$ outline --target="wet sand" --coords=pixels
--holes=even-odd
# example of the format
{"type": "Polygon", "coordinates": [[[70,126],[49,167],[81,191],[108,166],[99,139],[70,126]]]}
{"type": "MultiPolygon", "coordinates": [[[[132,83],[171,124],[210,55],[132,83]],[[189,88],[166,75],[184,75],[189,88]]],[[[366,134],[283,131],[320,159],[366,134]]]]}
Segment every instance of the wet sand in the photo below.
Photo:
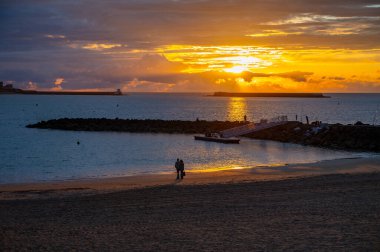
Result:
{"type": "Polygon", "coordinates": [[[252,182],[274,180],[280,180],[290,178],[305,177],[318,175],[342,173],[369,173],[380,172],[380,155],[364,158],[351,158],[323,161],[314,163],[300,164],[293,164],[289,165],[268,167],[266,166],[249,169],[238,169],[232,170],[195,172],[187,171],[188,176],[182,181],[175,180],[175,172],[172,174],[162,174],[131,176],[110,178],[94,179],[71,180],[51,182],[12,184],[0,184],[0,200],[44,198],[86,195],[93,194],[114,192],[124,190],[167,185],[174,185],[178,186],[191,185],[218,184],[252,182]]]}
{"type": "Polygon", "coordinates": [[[288,171],[274,167],[271,172],[260,172],[256,170],[242,170],[197,174],[188,173],[185,181],[176,182],[171,175],[145,176],[92,181],[78,181],[44,184],[4,185],[0,186],[2,198],[0,202],[0,251],[36,250],[135,251],[204,251],[301,250],[380,251],[380,173],[376,172],[380,165],[377,159],[347,159],[304,165],[287,166],[288,171]],[[324,175],[328,167],[336,174],[324,175]],[[314,173],[306,172],[311,169],[314,173]]]}

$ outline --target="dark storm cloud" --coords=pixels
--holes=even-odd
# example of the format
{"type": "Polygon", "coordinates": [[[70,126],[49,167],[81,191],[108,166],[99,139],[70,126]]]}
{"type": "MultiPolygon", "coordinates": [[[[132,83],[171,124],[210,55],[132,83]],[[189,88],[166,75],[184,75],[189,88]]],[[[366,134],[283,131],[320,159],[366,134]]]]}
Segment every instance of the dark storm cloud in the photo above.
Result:
{"type": "MultiPolygon", "coordinates": [[[[372,32],[378,34],[378,30],[380,13],[379,8],[365,8],[378,1],[365,0],[347,1],[340,0],[334,1],[324,1],[320,0],[310,1],[289,0],[285,1],[250,0],[230,1],[211,0],[207,1],[127,1],[115,0],[105,1],[101,0],[53,1],[30,0],[10,1],[1,2],[1,30],[3,38],[2,45],[6,51],[14,49],[21,50],[38,49],[60,44],[57,40],[53,42],[46,39],[45,35],[52,34],[65,35],[69,41],[111,41],[115,43],[127,44],[132,48],[144,48],[171,43],[215,43],[227,38],[248,43],[257,40],[265,41],[265,38],[246,38],[242,35],[268,28],[275,26],[264,24],[284,21],[305,14],[310,14],[322,16],[327,16],[351,18],[352,22],[364,22],[372,32]]],[[[321,22],[317,20],[296,24],[290,23],[277,26],[282,29],[297,29],[301,26],[314,26],[321,22]]],[[[348,22],[348,20],[335,20],[329,19],[329,24],[336,24],[348,22]]],[[[305,36],[302,40],[307,43],[309,38],[305,36]]],[[[362,36],[357,42],[365,40],[362,36]]]]}
{"type": "MultiPolygon", "coordinates": [[[[131,54],[105,54],[138,50],[149,52],[158,47],[171,44],[212,45],[264,45],[290,47],[295,45],[305,47],[358,48],[375,48],[380,46],[380,9],[367,7],[378,4],[378,0],[334,0],[316,0],[312,1],[296,0],[238,0],[234,1],[208,0],[108,0],[71,0],[59,1],[37,0],[1,0],[0,5],[0,33],[2,37],[0,41],[0,80],[13,80],[19,83],[37,82],[40,87],[51,87],[57,77],[64,76],[67,88],[108,87],[117,87],[120,83],[140,78],[154,82],[153,75],[160,81],[158,76],[149,73],[149,68],[161,69],[166,75],[171,71],[179,71],[184,67],[178,64],[150,58],[144,58],[136,63],[136,58],[131,54]],[[268,30],[278,30],[290,34],[286,36],[265,36],[268,30]],[[264,34],[264,36],[246,36],[253,34],[264,34]],[[305,19],[306,15],[314,18],[305,19]]],[[[290,76],[277,76],[303,82],[307,79],[307,74],[298,73],[290,76]]],[[[198,81],[206,79],[198,74],[192,79],[198,81]]],[[[186,81],[177,77],[166,82],[186,81]]],[[[189,73],[185,80],[191,79],[189,73]]]]}

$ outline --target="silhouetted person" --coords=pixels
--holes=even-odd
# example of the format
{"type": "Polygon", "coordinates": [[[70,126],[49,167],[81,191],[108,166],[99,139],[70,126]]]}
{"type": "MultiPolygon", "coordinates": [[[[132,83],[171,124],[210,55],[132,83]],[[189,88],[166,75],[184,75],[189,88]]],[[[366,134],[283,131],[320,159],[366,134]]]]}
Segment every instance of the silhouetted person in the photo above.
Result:
{"type": "Polygon", "coordinates": [[[244,120],[246,123],[247,119],[247,116],[245,114],[244,116],[244,120]]]}
{"type": "Polygon", "coordinates": [[[182,180],[185,175],[185,170],[184,172],[185,167],[184,169],[184,164],[183,160],[180,160],[179,166],[181,178],[182,180]]]}
{"type": "Polygon", "coordinates": [[[177,178],[175,179],[179,179],[180,171],[180,161],[177,157],[177,161],[175,162],[175,166],[177,174],[177,178]]]}

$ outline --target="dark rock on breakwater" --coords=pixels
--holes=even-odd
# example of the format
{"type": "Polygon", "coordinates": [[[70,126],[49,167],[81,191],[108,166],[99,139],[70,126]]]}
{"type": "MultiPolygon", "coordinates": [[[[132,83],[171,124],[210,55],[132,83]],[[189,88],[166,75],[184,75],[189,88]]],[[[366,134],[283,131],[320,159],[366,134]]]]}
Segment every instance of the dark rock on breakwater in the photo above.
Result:
{"type": "Polygon", "coordinates": [[[153,120],[145,119],[147,120],[129,119],[107,119],[103,118],[99,119],[96,118],[92,119],[74,119],[64,118],[62,119],[57,119],[45,121],[30,125],[27,125],[28,128],[52,129],[81,131],[107,131],[126,132],[145,133],[149,132],[154,133],[173,133],[190,134],[212,132],[216,132],[230,128],[244,125],[248,122],[208,121],[199,120],[195,121],[163,120],[153,120]]]}
{"type": "MultiPolygon", "coordinates": [[[[326,124],[303,124],[299,122],[288,122],[287,124],[245,135],[245,137],[267,140],[286,142],[330,148],[351,150],[380,152],[380,127],[360,124],[356,125],[326,124]]],[[[72,119],[65,118],[53,120],[45,121],[26,126],[30,128],[52,129],[82,131],[105,131],[128,132],[144,133],[148,132],[155,133],[171,133],[190,134],[212,132],[216,132],[246,124],[248,122],[212,121],[183,121],[175,120],[171,121],[159,120],[115,119],[72,119]]]]}
{"type": "Polygon", "coordinates": [[[380,152],[380,126],[360,125],[350,125],[332,124],[312,125],[303,124],[300,122],[289,122],[289,123],[272,128],[246,135],[248,137],[257,139],[270,140],[316,146],[329,148],[351,150],[380,152]]]}

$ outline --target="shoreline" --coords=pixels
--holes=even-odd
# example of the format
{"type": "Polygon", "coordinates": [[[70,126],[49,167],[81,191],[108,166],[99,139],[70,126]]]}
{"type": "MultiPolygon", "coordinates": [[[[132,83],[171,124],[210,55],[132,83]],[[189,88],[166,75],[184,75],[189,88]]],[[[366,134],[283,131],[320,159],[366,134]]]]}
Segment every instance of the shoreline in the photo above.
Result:
{"type": "Polygon", "coordinates": [[[172,185],[177,186],[211,185],[269,181],[274,181],[290,179],[300,179],[322,175],[339,174],[380,173],[380,156],[372,156],[370,157],[358,157],[319,161],[311,163],[307,163],[272,166],[259,166],[252,168],[222,170],[218,171],[195,171],[187,170],[187,175],[184,180],[176,180],[174,170],[172,174],[162,174],[136,175],[119,177],[101,178],[90,178],[70,180],[51,181],[23,183],[0,184],[0,201],[5,200],[21,199],[48,198],[71,196],[90,195],[122,191],[136,189],[149,188],[172,185]]]}

